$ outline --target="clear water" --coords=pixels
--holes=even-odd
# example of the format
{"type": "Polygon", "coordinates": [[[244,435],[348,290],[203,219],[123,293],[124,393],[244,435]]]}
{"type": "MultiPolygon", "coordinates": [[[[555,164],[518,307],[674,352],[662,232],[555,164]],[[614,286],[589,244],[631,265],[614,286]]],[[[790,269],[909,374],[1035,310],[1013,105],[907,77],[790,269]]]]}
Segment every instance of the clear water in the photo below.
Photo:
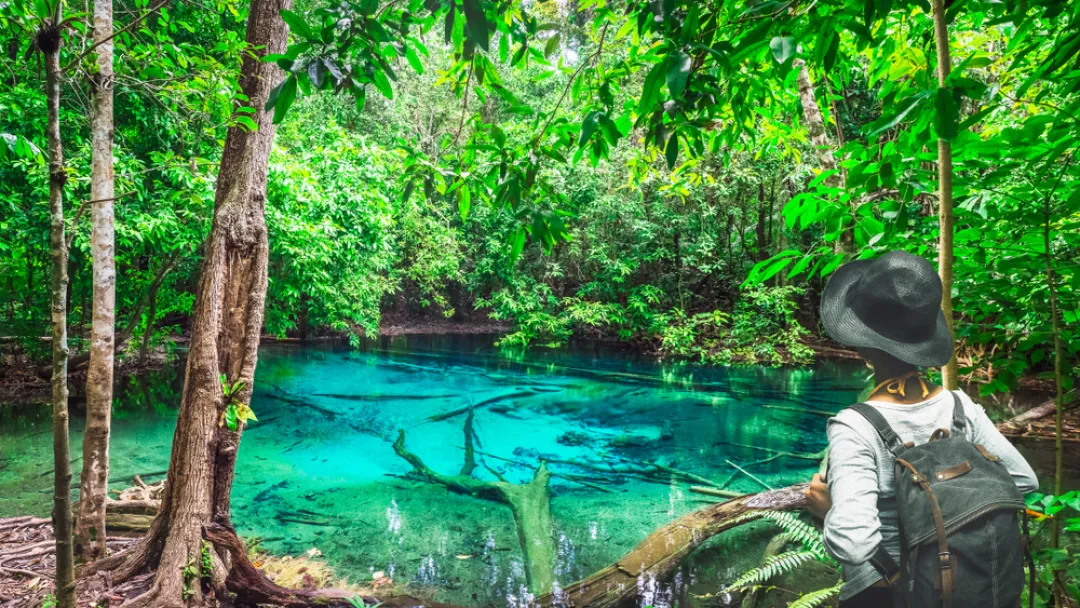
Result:
{"type": "MultiPolygon", "coordinates": [[[[862,365],[827,363],[799,369],[753,367],[717,368],[658,364],[597,346],[535,351],[517,359],[500,354],[486,337],[411,337],[384,340],[363,350],[267,345],[261,350],[253,408],[259,419],[244,433],[233,495],[234,520],[244,536],[258,536],[273,551],[295,556],[316,547],[339,574],[356,582],[369,581],[375,571],[446,602],[510,605],[522,598],[525,581],[512,515],[504,505],[449,493],[443,488],[407,478],[411,467],[391,449],[398,429],[405,429],[407,447],[438,472],[457,475],[463,464],[463,414],[435,422],[427,418],[473,404],[480,452],[477,478],[494,480],[493,470],[512,482],[528,482],[539,459],[587,461],[596,464],[654,461],[718,481],[730,479],[729,489],[750,492],[806,480],[818,469],[815,461],[786,458],[750,465],[776,451],[817,452],[825,446],[823,413],[846,407],[865,386],[867,371],[862,365]],[[727,461],[744,465],[759,481],[737,473],[727,461]]],[[[711,500],[689,491],[689,484],[669,477],[646,481],[553,464],[552,471],[591,476],[610,493],[558,477],[552,480],[552,508],[559,548],[558,575],[561,582],[572,582],[612,562],[656,528],[711,500]]],[[[117,488],[127,485],[134,473],[158,479],[167,466],[183,374],[179,366],[122,380],[115,398],[111,472],[117,488]]],[[[0,517],[50,511],[51,441],[47,407],[0,408],[0,517]]],[[[760,550],[735,551],[736,559],[700,560],[688,565],[687,580],[707,586],[731,577],[760,558],[760,550]]],[[[80,454],[82,421],[77,410],[72,423],[73,454],[80,454]]]]}

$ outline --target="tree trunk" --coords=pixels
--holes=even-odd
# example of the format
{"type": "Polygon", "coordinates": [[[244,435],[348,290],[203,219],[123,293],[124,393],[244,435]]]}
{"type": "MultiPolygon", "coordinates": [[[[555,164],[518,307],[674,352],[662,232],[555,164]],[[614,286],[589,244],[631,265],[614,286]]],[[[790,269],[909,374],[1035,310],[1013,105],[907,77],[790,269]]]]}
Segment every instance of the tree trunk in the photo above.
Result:
{"type": "MultiPolygon", "coordinates": [[[[943,286],[942,307],[951,331],[954,327],[952,298],[951,293],[953,282],[953,232],[952,165],[951,144],[939,135],[938,140],[939,215],[939,273],[943,286]]],[[[944,0],[933,0],[932,7],[938,66],[938,87],[945,87],[951,66],[944,0]]],[[[950,360],[942,369],[942,385],[948,390],[958,390],[957,359],[955,351],[950,360]]]]}
{"type": "Polygon", "coordinates": [[[70,460],[67,371],[68,346],[67,339],[67,321],[68,253],[66,244],[63,205],[63,189],[67,178],[64,166],[59,114],[60,100],[60,72],[59,55],[62,37],[57,25],[62,19],[62,2],[60,2],[51,23],[46,23],[37,35],[37,44],[43,55],[46,70],[47,132],[49,159],[50,244],[52,268],[50,291],[52,326],[52,371],[53,441],[55,465],[53,523],[56,542],[56,597],[59,608],[75,608],[74,565],[70,495],[71,470],[70,460]]]}
{"type": "MultiPolygon", "coordinates": [[[[844,186],[842,176],[837,170],[838,166],[832,148],[822,114],[814,93],[814,87],[804,60],[796,59],[793,65],[798,69],[797,82],[797,87],[809,136],[818,158],[822,172],[831,171],[837,171],[827,178],[824,183],[830,187],[840,188],[844,186]]],[[[851,226],[843,230],[836,246],[837,251],[852,251],[853,247],[854,221],[851,226]]]]}
{"type": "Polygon", "coordinates": [[[764,183],[759,181],[758,188],[758,209],[756,229],[757,243],[757,261],[762,261],[768,257],[767,250],[766,212],[764,183]]]}
{"type": "Polygon", "coordinates": [[[90,194],[92,231],[91,240],[93,287],[93,309],[89,365],[86,386],[86,425],[83,440],[83,467],[80,482],[80,499],[75,531],[75,551],[83,561],[92,561],[105,556],[105,522],[109,467],[109,442],[113,385],[115,325],[115,287],[116,279],[114,249],[113,96],[112,0],[94,0],[94,37],[97,72],[92,76],[93,92],[93,112],[91,120],[92,157],[90,194]]]}
{"type": "Polygon", "coordinates": [[[525,485],[513,485],[507,484],[504,488],[504,493],[513,515],[520,544],[523,550],[527,582],[530,592],[539,595],[549,593],[554,589],[557,549],[554,536],[554,524],[550,509],[549,482],[551,475],[546,466],[542,463],[531,482],[525,485]]]}
{"type": "MultiPolygon", "coordinates": [[[[1046,268],[1046,278],[1048,290],[1054,342],[1054,374],[1056,391],[1055,406],[1055,465],[1054,494],[1059,497],[1064,492],[1063,483],[1063,418],[1064,407],[1063,372],[1062,368],[1064,356],[1062,345],[1058,315],[1058,307],[1053,260],[1051,252],[1051,214],[1050,210],[1051,198],[1049,195],[1045,200],[1044,253],[1046,268]]],[[[1060,521],[1055,518],[1051,528],[1051,548],[1058,549],[1060,542],[1060,521]]]]}
{"type": "Polygon", "coordinates": [[[279,11],[290,8],[292,0],[253,0],[250,9],[246,40],[253,53],[244,56],[240,84],[248,105],[256,109],[257,131],[248,132],[242,127],[229,128],[218,177],[213,223],[197,291],[183,393],[162,507],[147,537],[115,564],[110,560],[101,569],[115,566],[114,579],[156,569],[156,577],[148,592],[124,605],[129,607],[177,608],[202,601],[202,588],[186,581],[182,571],[189,562],[199,563],[204,526],[212,523],[229,526],[229,498],[242,425],[235,433],[222,424],[226,407],[221,377],[231,386],[241,382],[242,390],[232,396],[233,404],[250,404],[267,284],[268,244],[264,212],[269,155],[275,130],[271,114],[264,110],[270,88],[280,79],[281,71],[276,64],[259,61],[262,55],[285,52],[288,31],[279,11]]]}

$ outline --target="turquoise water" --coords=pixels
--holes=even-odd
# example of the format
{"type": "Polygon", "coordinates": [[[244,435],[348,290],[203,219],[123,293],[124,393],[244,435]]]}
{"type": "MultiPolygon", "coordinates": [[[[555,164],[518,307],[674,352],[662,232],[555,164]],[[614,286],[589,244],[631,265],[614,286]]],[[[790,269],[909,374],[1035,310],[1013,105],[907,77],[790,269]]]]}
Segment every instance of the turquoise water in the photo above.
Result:
{"type": "MultiPolygon", "coordinates": [[[[656,528],[712,500],[689,491],[690,482],[667,475],[646,480],[610,470],[655,462],[719,482],[731,479],[727,489],[749,492],[805,480],[818,468],[814,460],[783,457],[753,464],[778,452],[814,453],[825,447],[824,414],[848,405],[865,385],[867,371],[862,365],[823,363],[803,369],[721,368],[658,364],[597,346],[534,351],[518,359],[501,354],[487,337],[410,337],[385,340],[364,350],[268,344],[261,350],[253,408],[259,419],[244,433],[233,494],[234,521],[246,537],[258,536],[273,551],[294,556],[316,548],[340,576],[363,583],[379,571],[414,592],[465,604],[516,604],[523,596],[525,580],[513,519],[507,506],[455,494],[408,476],[411,468],[391,447],[399,429],[405,429],[407,447],[434,470],[451,476],[460,472],[464,457],[464,414],[433,422],[430,418],[474,404],[478,478],[526,483],[542,458],[556,474],[576,475],[589,485],[556,476],[551,483],[560,582],[568,583],[612,562],[656,528]],[[729,462],[742,465],[758,479],[736,472],[729,462]],[[589,464],[589,468],[557,463],[570,460],[589,464]]],[[[120,489],[137,473],[156,481],[167,466],[183,371],[177,366],[120,381],[114,410],[111,475],[120,489]]],[[[0,517],[50,511],[51,445],[48,409],[37,406],[0,409],[0,517]]],[[[735,559],[691,561],[686,580],[702,584],[729,579],[761,556],[757,548],[735,559]]],[[[73,454],[80,454],[81,424],[78,401],[72,425],[73,454]]]]}

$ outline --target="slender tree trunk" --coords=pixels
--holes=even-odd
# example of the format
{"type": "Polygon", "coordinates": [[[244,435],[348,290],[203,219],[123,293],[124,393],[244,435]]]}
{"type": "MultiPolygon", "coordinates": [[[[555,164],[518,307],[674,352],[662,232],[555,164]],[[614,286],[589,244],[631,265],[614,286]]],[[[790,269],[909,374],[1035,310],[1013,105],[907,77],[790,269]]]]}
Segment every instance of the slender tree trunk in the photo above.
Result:
{"type": "MultiPolygon", "coordinates": [[[[1056,447],[1054,490],[1055,496],[1059,496],[1064,492],[1063,483],[1063,426],[1064,392],[1062,382],[1063,374],[1062,365],[1064,357],[1059,324],[1055,274],[1051,252],[1051,218],[1050,207],[1051,197],[1047,197],[1045,204],[1044,243],[1044,253],[1046,268],[1046,278],[1049,295],[1050,310],[1054,340],[1056,397],[1055,402],[1055,431],[1056,447]]],[[[1051,529],[1051,547],[1057,549],[1060,543],[1060,520],[1054,519],[1051,529]]]]}
{"type": "Polygon", "coordinates": [[[114,199],[113,146],[113,85],[112,0],[94,0],[94,40],[96,45],[96,74],[92,75],[93,93],[93,113],[91,121],[92,156],[90,198],[92,228],[91,242],[93,285],[93,309],[89,365],[86,384],[87,416],[83,442],[83,467],[80,482],[80,497],[75,532],[75,549],[81,560],[92,561],[105,556],[105,523],[109,462],[109,443],[113,386],[115,323],[114,199]]]}
{"type": "MultiPolygon", "coordinates": [[[[817,154],[821,171],[836,171],[838,167],[820,108],[817,102],[811,77],[804,61],[798,58],[794,63],[794,67],[799,70],[797,77],[797,86],[806,125],[811,142],[817,154]]],[[[853,217],[851,226],[842,231],[840,238],[836,245],[836,251],[852,251],[854,244],[853,238],[854,230],[853,217]]],[[[840,188],[844,186],[842,175],[837,171],[824,181],[827,186],[840,188]]]]}
{"type": "Polygon", "coordinates": [[[155,579],[148,592],[124,605],[130,607],[178,608],[203,601],[201,587],[184,580],[183,569],[189,562],[199,563],[204,527],[210,523],[229,525],[229,500],[241,428],[232,433],[222,423],[228,403],[224,399],[221,376],[231,385],[242,383],[243,389],[232,398],[236,404],[250,404],[267,284],[268,244],[264,212],[269,154],[275,133],[271,114],[263,109],[271,87],[282,78],[277,64],[259,61],[261,55],[285,51],[288,31],[279,11],[290,8],[292,0],[252,0],[246,40],[253,53],[244,57],[240,85],[249,106],[256,108],[257,131],[249,132],[237,126],[229,129],[218,177],[213,224],[198,286],[184,386],[166,486],[160,509],[147,536],[115,564],[110,560],[99,568],[116,567],[113,580],[148,570],[156,570],[155,579]],[[186,586],[191,600],[184,600],[186,586]]]}
{"type": "Polygon", "coordinates": [[[756,229],[757,243],[757,260],[762,261],[768,257],[767,248],[766,216],[765,193],[763,181],[758,183],[758,209],[756,229]]]}
{"type": "Polygon", "coordinates": [[[52,325],[52,383],[54,458],[55,464],[53,523],[56,542],[56,597],[59,608],[75,608],[74,565],[70,495],[71,470],[70,460],[67,370],[68,347],[67,338],[67,320],[68,254],[66,245],[63,206],[63,189],[66,181],[59,121],[60,91],[60,72],[59,55],[62,38],[57,24],[61,21],[62,1],[51,24],[46,24],[37,36],[37,46],[43,53],[46,71],[47,129],[49,168],[50,245],[52,262],[52,273],[50,290],[52,325]]]}
{"type": "MultiPolygon", "coordinates": [[[[939,135],[938,140],[939,215],[939,273],[943,286],[942,308],[951,330],[954,328],[952,296],[954,255],[953,248],[953,240],[952,157],[950,143],[939,135]]],[[[933,0],[932,7],[938,66],[938,85],[944,88],[951,68],[948,33],[945,18],[944,0],[933,0]]],[[[957,364],[956,352],[942,369],[942,384],[948,390],[958,389],[957,364]]]]}

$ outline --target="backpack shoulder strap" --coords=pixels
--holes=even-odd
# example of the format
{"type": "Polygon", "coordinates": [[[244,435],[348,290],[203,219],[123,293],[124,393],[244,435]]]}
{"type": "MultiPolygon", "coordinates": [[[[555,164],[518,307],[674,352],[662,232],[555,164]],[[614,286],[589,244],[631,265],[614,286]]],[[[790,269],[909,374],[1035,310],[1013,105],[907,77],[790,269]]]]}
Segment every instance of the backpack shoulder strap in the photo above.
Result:
{"type": "Polygon", "coordinates": [[[867,403],[860,403],[849,407],[853,410],[861,415],[873,426],[887,448],[894,456],[899,457],[905,450],[903,443],[897,434],[878,411],[867,403]]]}
{"type": "Polygon", "coordinates": [[[963,405],[956,391],[949,391],[954,401],[952,419],[952,428],[953,432],[958,434],[963,435],[967,426],[967,420],[964,411],[963,405]]]}

